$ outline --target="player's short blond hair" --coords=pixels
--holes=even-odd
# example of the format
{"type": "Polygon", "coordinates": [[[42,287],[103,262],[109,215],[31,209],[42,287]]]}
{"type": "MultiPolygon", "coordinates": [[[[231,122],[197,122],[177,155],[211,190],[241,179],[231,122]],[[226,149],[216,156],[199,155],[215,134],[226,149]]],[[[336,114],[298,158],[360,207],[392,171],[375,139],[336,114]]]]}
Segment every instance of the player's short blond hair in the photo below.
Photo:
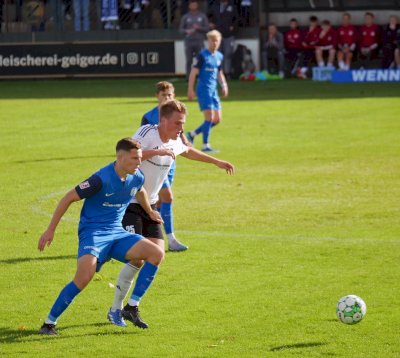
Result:
{"type": "Polygon", "coordinates": [[[207,37],[208,39],[213,38],[217,38],[222,39],[222,37],[221,33],[217,30],[212,30],[207,33],[207,37]]]}
{"type": "Polygon", "coordinates": [[[168,90],[173,90],[171,91],[175,92],[175,89],[172,83],[165,81],[161,81],[156,84],[156,94],[160,94],[158,93],[168,90]]]}
{"type": "Polygon", "coordinates": [[[160,118],[165,117],[169,118],[174,112],[178,112],[182,114],[187,115],[187,108],[185,104],[179,101],[174,99],[175,100],[170,100],[163,103],[160,108],[160,118]]]}

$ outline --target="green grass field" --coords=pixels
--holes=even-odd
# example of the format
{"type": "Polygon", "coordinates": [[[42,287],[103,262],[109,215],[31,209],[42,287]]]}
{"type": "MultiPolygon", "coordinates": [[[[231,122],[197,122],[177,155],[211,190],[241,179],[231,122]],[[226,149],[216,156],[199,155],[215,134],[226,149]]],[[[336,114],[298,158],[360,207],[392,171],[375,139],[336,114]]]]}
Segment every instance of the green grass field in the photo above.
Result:
{"type": "MultiPolygon", "coordinates": [[[[145,332],[130,326],[124,329],[109,324],[105,317],[114,296],[108,283],[114,283],[121,266],[118,262],[108,263],[59,320],[59,337],[44,337],[36,334],[60,290],[72,277],[75,271],[77,244],[77,221],[81,204],[74,204],[59,227],[53,245],[39,254],[36,241],[47,226],[51,214],[63,193],[112,160],[116,141],[135,132],[143,113],[156,105],[153,96],[155,79],[143,80],[32,81],[0,82],[0,303],[0,356],[35,357],[309,357],[400,357],[400,295],[400,84],[341,85],[295,81],[244,83],[231,82],[231,97],[224,102],[224,122],[212,132],[212,144],[221,150],[220,157],[232,161],[238,172],[231,178],[215,167],[180,158],[174,184],[176,231],[180,239],[191,247],[187,253],[168,253],[157,278],[141,305],[142,316],[152,325],[145,332]],[[335,309],[338,298],[351,293],[361,296],[367,304],[367,315],[359,325],[347,326],[336,320],[335,309]]],[[[186,128],[191,130],[202,121],[196,102],[190,102],[186,128]]],[[[179,99],[185,99],[185,81],[174,81],[179,99]]]]}

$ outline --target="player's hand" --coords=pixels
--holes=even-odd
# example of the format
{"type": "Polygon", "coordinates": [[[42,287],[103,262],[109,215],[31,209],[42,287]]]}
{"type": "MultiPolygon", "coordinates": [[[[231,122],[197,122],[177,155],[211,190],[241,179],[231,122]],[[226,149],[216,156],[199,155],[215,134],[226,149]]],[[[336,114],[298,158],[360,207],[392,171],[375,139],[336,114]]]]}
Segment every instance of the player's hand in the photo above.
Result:
{"type": "Polygon", "coordinates": [[[50,246],[54,238],[54,231],[50,230],[46,230],[39,239],[38,246],[39,251],[43,251],[46,246],[50,246]]]}
{"type": "Polygon", "coordinates": [[[193,89],[189,89],[187,95],[188,99],[191,100],[192,100],[196,97],[195,93],[193,89]]]}
{"type": "Polygon", "coordinates": [[[173,158],[175,161],[175,155],[173,151],[169,149],[159,149],[157,153],[159,153],[156,155],[163,156],[169,156],[173,158]]]}
{"type": "Polygon", "coordinates": [[[230,163],[225,161],[220,161],[222,160],[218,161],[216,165],[220,168],[225,170],[227,174],[232,175],[234,174],[235,170],[234,166],[230,163]]]}
{"type": "Polygon", "coordinates": [[[155,210],[152,210],[149,214],[150,219],[160,224],[164,223],[163,222],[163,221],[159,212],[155,210]]]}
{"type": "Polygon", "coordinates": [[[227,86],[223,86],[225,87],[222,87],[222,93],[223,97],[227,97],[229,93],[228,87],[227,86]]]}

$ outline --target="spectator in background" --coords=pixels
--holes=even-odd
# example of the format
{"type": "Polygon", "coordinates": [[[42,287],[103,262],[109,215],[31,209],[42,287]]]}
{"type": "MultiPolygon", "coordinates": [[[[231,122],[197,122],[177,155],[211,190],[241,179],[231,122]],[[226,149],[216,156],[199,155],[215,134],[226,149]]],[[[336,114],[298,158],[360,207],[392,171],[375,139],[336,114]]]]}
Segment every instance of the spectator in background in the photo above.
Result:
{"type": "Polygon", "coordinates": [[[238,2],[239,22],[239,26],[244,27],[246,27],[250,25],[250,16],[251,12],[252,2],[251,0],[240,0],[238,2]]]}
{"type": "Polygon", "coordinates": [[[198,1],[194,0],[189,1],[189,12],[183,16],[181,20],[179,29],[181,33],[185,34],[184,45],[185,45],[186,67],[186,78],[188,79],[191,69],[193,57],[197,56],[204,46],[205,34],[209,30],[209,25],[207,17],[204,13],[198,10],[198,1]]]}
{"type": "Polygon", "coordinates": [[[398,17],[393,15],[389,17],[389,25],[385,26],[382,32],[382,52],[383,56],[382,61],[382,68],[390,68],[394,60],[394,54],[395,50],[398,46],[397,40],[398,32],[400,31],[400,27],[398,23],[398,17]]]}
{"type": "Polygon", "coordinates": [[[75,31],[89,31],[90,26],[89,19],[89,0],[74,0],[73,2],[74,18],[74,25],[75,31]]]}
{"type": "Polygon", "coordinates": [[[395,62],[397,69],[400,69],[400,29],[398,29],[396,39],[397,37],[397,47],[394,52],[395,62]]]}
{"type": "Polygon", "coordinates": [[[285,33],[284,38],[284,42],[286,53],[286,59],[291,69],[294,67],[301,53],[302,47],[302,31],[298,27],[298,21],[294,18],[292,18],[289,23],[290,29],[285,33]]]}
{"type": "Polygon", "coordinates": [[[349,70],[353,59],[353,55],[356,48],[357,38],[357,32],[355,27],[351,23],[351,15],[348,13],[344,13],[342,17],[342,24],[338,30],[338,48],[337,57],[338,65],[339,69],[344,70],[349,70]]]}
{"type": "Polygon", "coordinates": [[[364,17],[364,24],[361,28],[359,48],[359,57],[363,67],[368,68],[371,64],[371,60],[377,58],[380,36],[380,29],[378,25],[374,23],[374,16],[371,12],[367,12],[364,17]]]}
{"type": "Polygon", "coordinates": [[[316,46],[315,53],[317,63],[319,67],[325,67],[324,57],[325,59],[327,56],[327,67],[334,67],[333,65],[335,57],[337,44],[337,37],[336,30],[333,29],[329,20],[323,20],[322,24],[318,42],[316,46]]]}
{"type": "Polygon", "coordinates": [[[236,29],[238,16],[236,8],[231,1],[225,0],[217,1],[212,5],[209,14],[209,24],[211,30],[218,30],[222,35],[222,41],[220,50],[224,56],[223,69],[226,77],[230,78],[232,74],[232,58],[234,50],[234,42],[235,40],[234,33],[236,29]]]}
{"type": "MultiPolygon", "coordinates": [[[[101,3],[101,20],[103,23],[103,28],[106,30],[115,30],[119,29],[118,20],[118,1],[116,0],[102,0],[101,3]]],[[[80,0],[74,0],[74,2],[80,2],[80,0]]],[[[87,0],[82,0],[85,1],[89,1],[87,0]]]]}
{"type": "Polygon", "coordinates": [[[321,30],[318,22],[318,18],[315,16],[311,16],[309,19],[309,27],[303,39],[302,44],[302,51],[298,66],[296,73],[299,78],[303,79],[307,77],[306,73],[307,73],[310,62],[315,59],[315,48],[319,41],[319,37],[321,30]]]}
{"type": "Polygon", "coordinates": [[[285,52],[284,43],[284,38],[282,33],[278,31],[275,24],[271,23],[268,27],[268,31],[267,38],[263,45],[262,52],[262,63],[263,69],[270,73],[269,62],[269,58],[277,60],[278,64],[279,75],[282,79],[284,76],[284,69],[285,65],[284,50],[285,52]]]}

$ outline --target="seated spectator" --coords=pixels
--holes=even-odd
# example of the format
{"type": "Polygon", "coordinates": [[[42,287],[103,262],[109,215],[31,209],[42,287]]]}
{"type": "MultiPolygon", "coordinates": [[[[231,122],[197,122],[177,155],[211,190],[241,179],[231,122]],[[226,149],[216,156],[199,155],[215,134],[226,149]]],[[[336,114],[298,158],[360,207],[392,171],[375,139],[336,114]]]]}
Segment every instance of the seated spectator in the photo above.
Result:
{"type": "Polygon", "coordinates": [[[380,37],[380,27],[374,23],[374,16],[371,12],[367,12],[364,17],[364,24],[361,28],[359,47],[359,57],[363,68],[367,68],[371,65],[371,61],[377,57],[380,37]]]}
{"type": "Polygon", "coordinates": [[[316,60],[319,67],[325,67],[324,57],[325,58],[327,57],[327,67],[333,67],[336,52],[337,42],[337,37],[336,30],[333,29],[329,20],[324,20],[321,27],[321,31],[319,35],[319,39],[315,50],[316,60]]]}
{"type": "Polygon", "coordinates": [[[349,70],[354,56],[353,56],[356,49],[357,37],[357,32],[355,27],[351,23],[351,15],[348,13],[344,13],[342,17],[342,24],[338,30],[338,46],[337,57],[338,65],[339,69],[344,70],[349,70]]]}
{"type": "Polygon", "coordinates": [[[398,46],[397,40],[398,32],[400,31],[400,27],[398,23],[398,17],[393,15],[389,17],[389,25],[385,26],[382,32],[382,52],[383,56],[382,61],[382,68],[390,68],[394,60],[394,54],[395,50],[398,46]]]}
{"type": "Polygon", "coordinates": [[[397,48],[396,48],[394,53],[395,61],[395,62],[397,69],[400,69],[400,29],[398,29],[396,39],[397,44],[397,48]]]}
{"type": "Polygon", "coordinates": [[[284,76],[284,65],[285,67],[284,58],[284,50],[285,52],[283,34],[277,30],[276,24],[270,24],[268,27],[268,31],[267,38],[263,45],[262,52],[262,63],[263,69],[270,73],[273,72],[270,70],[269,61],[267,60],[272,59],[277,60],[279,73],[279,76],[283,78],[284,76]]]}
{"type": "Polygon", "coordinates": [[[308,30],[305,35],[302,42],[302,53],[301,53],[297,70],[297,76],[302,79],[307,78],[306,74],[311,61],[315,60],[315,48],[319,41],[319,36],[321,31],[321,27],[319,25],[317,16],[311,16],[309,19],[310,22],[308,30]]]}
{"type": "Polygon", "coordinates": [[[292,18],[289,23],[290,28],[284,35],[284,42],[286,53],[286,59],[291,69],[295,67],[295,64],[302,50],[302,31],[298,27],[298,21],[294,18],[292,18]]]}

